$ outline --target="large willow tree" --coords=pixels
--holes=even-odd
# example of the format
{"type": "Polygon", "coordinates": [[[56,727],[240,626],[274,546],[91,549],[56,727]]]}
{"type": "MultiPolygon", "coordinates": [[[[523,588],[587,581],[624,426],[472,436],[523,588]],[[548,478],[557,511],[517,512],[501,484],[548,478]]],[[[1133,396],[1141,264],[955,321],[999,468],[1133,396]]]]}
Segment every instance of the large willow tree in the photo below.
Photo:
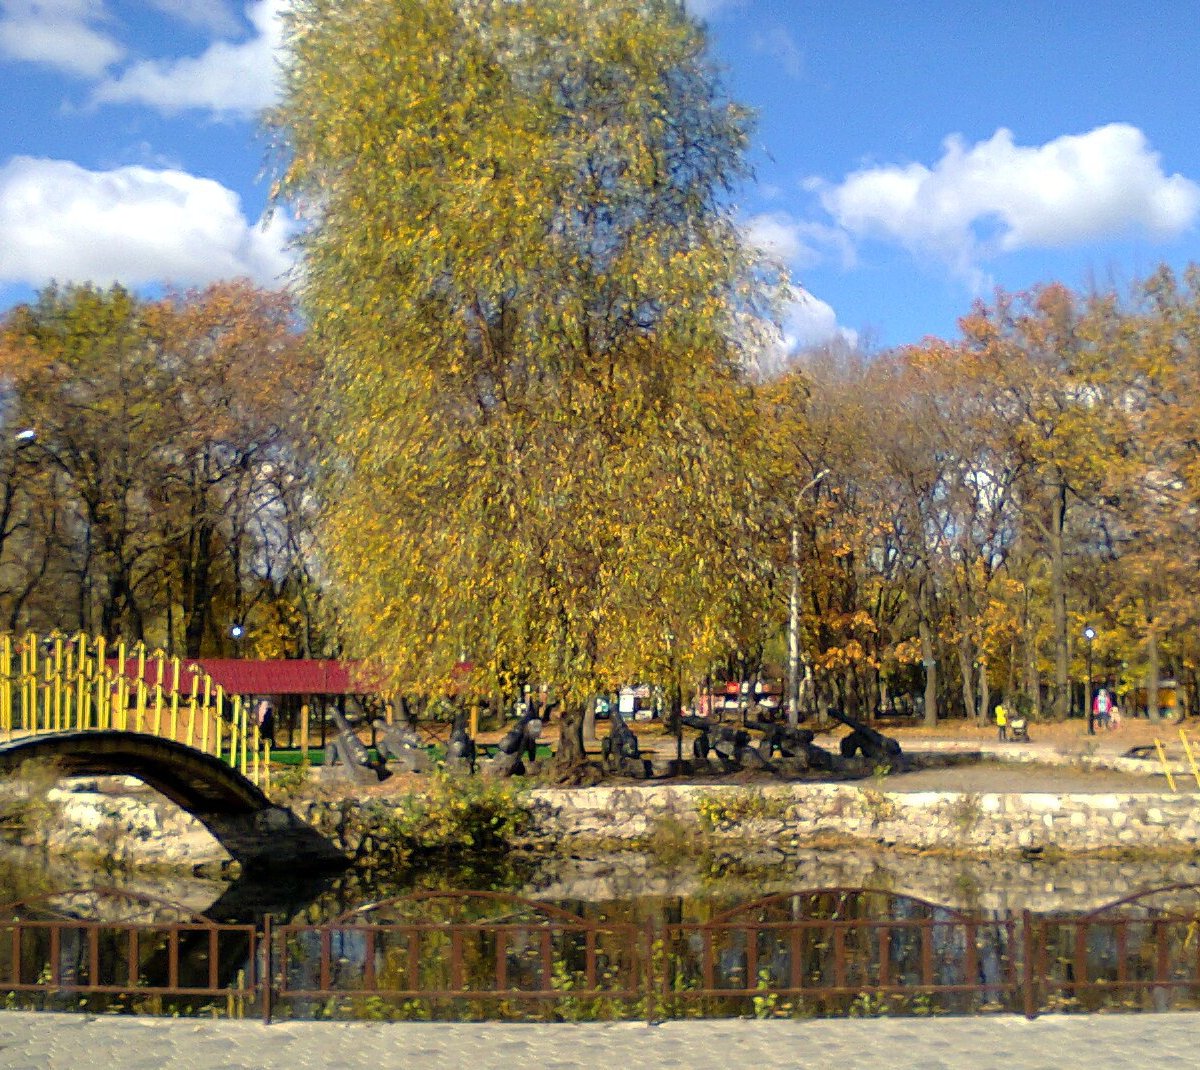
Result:
{"type": "MultiPolygon", "coordinates": [[[[760,294],[724,197],[742,172],[749,117],[724,97],[705,52],[705,37],[677,0],[295,0],[289,21],[283,100],[272,118],[283,156],[278,190],[305,220],[302,291],[327,369],[326,545],[351,650],[375,661],[396,687],[431,692],[446,684],[462,656],[474,664],[472,685],[483,694],[506,690],[524,680],[548,683],[564,696],[570,724],[577,726],[590,691],[634,679],[687,680],[739,645],[757,561],[744,451],[752,433],[742,372],[760,294]]],[[[578,731],[566,731],[561,761],[578,761],[578,731]]]]}

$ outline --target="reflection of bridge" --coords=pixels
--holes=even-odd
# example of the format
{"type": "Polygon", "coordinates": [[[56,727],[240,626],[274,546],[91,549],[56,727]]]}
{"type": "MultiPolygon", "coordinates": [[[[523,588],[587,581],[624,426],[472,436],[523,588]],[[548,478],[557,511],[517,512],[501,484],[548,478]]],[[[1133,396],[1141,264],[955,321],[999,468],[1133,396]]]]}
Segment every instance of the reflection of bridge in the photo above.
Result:
{"type": "Polygon", "coordinates": [[[270,804],[269,747],[261,738],[240,695],[230,697],[203,672],[159,651],[149,655],[140,643],[127,652],[123,643],[109,651],[101,638],[52,636],[43,640],[31,633],[15,644],[9,636],[0,636],[0,772],[12,772],[31,759],[49,760],[67,775],[134,775],[198,819],[234,858],[251,868],[282,860],[326,865],[345,860],[327,841],[288,811],[270,804]],[[190,681],[185,692],[179,685],[184,678],[190,681]]]}

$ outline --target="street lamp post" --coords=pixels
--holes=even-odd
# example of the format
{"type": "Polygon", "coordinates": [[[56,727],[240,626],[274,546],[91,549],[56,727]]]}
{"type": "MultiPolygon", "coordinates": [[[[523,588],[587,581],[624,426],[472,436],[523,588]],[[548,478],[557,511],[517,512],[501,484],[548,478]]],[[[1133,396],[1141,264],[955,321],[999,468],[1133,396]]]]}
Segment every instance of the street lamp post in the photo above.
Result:
{"type": "Polygon", "coordinates": [[[1097,632],[1088,624],[1084,629],[1083,636],[1086,642],[1086,665],[1087,687],[1085,696],[1088,731],[1089,735],[1095,735],[1095,723],[1094,706],[1092,698],[1092,644],[1097,632]]]}
{"type": "MultiPolygon", "coordinates": [[[[790,727],[796,727],[799,722],[799,673],[800,559],[799,531],[797,519],[794,515],[791,530],[791,583],[789,605],[788,645],[787,722],[790,727]]],[[[796,495],[795,512],[799,512],[800,500],[804,494],[824,479],[830,473],[827,468],[818,472],[796,495]]]]}
{"type": "Polygon", "coordinates": [[[240,623],[235,623],[229,628],[229,633],[234,642],[235,657],[241,657],[241,641],[244,635],[244,626],[240,623]]]}

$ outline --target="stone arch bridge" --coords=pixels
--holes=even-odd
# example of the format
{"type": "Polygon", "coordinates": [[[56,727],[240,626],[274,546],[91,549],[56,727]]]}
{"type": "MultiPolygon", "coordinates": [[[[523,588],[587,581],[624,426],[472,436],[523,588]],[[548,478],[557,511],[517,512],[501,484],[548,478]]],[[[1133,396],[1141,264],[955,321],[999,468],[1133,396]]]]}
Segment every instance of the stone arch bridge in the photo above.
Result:
{"type": "Polygon", "coordinates": [[[0,744],[0,774],[15,773],[28,761],[48,761],[64,776],[121,775],[134,776],[196,818],[246,871],[277,866],[329,866],[345,862],[345,857],[317,832],[286,809],[274,805],[258,786],[223,760],[180,742],[140,732],[95,729],[33,735],[0,744]]]}
{"type": "Polygon", "coordinates": [[[345,859],[333,846],[289,811],[270,803],[270,747],[240,696],[230,696],[200,667],[138,645],[108,644],[101,637],[28,634],[17,638],[0,634],[0,772],[12,772],[34,757],[54,762],[67,775],[126,774],[142,780],[199,820],[243,867],[258,868],[276,862],[332,865],[345,859]]]}

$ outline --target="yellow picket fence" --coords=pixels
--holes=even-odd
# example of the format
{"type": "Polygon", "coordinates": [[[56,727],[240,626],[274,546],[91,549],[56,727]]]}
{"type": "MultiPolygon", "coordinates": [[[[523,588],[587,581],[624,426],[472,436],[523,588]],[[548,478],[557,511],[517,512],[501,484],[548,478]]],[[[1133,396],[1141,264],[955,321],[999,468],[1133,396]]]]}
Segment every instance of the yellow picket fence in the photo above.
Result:
{"type": "Polygon", "coordinates": [[[31,735],[79,731],[119,730],[141,732],[176,741],[220,758],[268,793],[270,788],[270,744],[263,740],[246,704],[240,695],[229,696],[200,666],[167,655],[161,650],[148,651],[144,643],[106,645],[105,639],[79,633],[71,638],[57,633],[44,637],[31,632],[23,636],[0,635],[0,736],[6,741],[31,735]]]}

